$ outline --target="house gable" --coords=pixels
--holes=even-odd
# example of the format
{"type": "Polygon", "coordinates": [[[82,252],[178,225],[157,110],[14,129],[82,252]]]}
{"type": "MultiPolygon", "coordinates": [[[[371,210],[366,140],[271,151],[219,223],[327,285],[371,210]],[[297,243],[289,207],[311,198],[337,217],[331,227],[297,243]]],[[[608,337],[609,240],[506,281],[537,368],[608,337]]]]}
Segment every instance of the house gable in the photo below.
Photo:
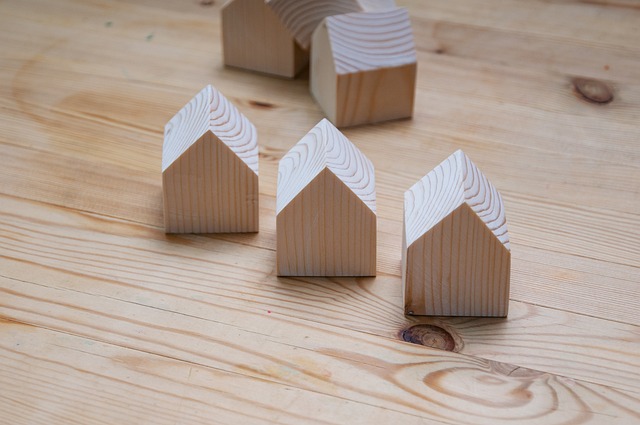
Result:
{"type": "Polygon", "coordinates": [[[328,120],[323,119],[302,138],[279,162],[277,206],[275,211],[279,214],[324,168],[330,169],[339,179],[343,181],[352,192],[362,200],[369,209],[375,213],[375,179],[373,165],[369,159],[334,126],[328,120]]]}
{"type": "Polygon", "coordinates": [[[463,202],[404,250],[403,265],[406,274],[403,278],[405,311],[415,315],[506,316],[508,306],[510,274],[510,252],[472,208],[467,203],[463,202]]]}
{"type": "Polygon", "coordinates": [[[193,98],[165,125],[165,135],[163,147],[162,166],[163,172],[182,155],[207,132],[211,132],[224,144],[257,175],[258,171],[258,155],[257,134],[254,126],[242,113],[217,90],[209,84],[193,98]]]}
{"type": "Polygon", "coordinates": [[[506,222],[501,195],[477,167],[462,151],[458,150],[411,187],[405,194],[404,201],[406,225],[405,232],[406,241],[409,246],[463,203],[467,204],[478,216],[506,248],[510,248],[506,222]]]}
{"type": "Polygon", "coordinates": [[[325,167],[277,214],[277,266],[278,276],[373,276],[376,272],[376,215],[366,203],[358,197],[330,168],[325,167]]]}
{"type": "Polygon", "coordinates": [[[165,226],[167,233],[217,233],[258,231],[258,176],[232,149],[209,130],[208,130],[163,172],[165,226]]]}

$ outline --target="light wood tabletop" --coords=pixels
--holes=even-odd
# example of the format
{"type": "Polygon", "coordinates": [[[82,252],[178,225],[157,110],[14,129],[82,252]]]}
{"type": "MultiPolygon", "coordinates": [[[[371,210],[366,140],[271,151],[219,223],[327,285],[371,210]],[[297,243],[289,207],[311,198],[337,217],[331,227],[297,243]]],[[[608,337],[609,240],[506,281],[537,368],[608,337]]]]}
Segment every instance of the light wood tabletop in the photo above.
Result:
{"type": "Polygon", "coordinates": [[[378,255],[376,278],[277,278],[275,271],[275,198],[278,160],[324,116],[309,94],[308,72],[291,81],[223,67],[220,37],[220,0],[57,0],[2,0],[0,8],[0,424],[198,424],[282,423],[525,424],[640,424],[640,4],[633,0],[456,0],[397,0],[409,9],[418,51],[417,89],[414,119],[345,129],[344,134],[374,163],[377,183],[378,255]],[[513,257],[508,319],[406,317],[403,313],[400,272],[403,192],[457,149],[462,149],[503,194],[513,257]],[[260,232],[256,234],[165,235],[162,216],[161,159],[164,124],[206,84],[213,84],[256,125],[260,150],[260,232]]]}

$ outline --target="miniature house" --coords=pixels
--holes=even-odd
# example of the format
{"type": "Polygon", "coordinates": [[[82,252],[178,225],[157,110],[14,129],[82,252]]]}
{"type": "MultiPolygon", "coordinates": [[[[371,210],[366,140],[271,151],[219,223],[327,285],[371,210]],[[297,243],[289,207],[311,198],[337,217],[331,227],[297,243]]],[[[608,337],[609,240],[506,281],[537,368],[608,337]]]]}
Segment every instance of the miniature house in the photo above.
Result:
{"type": "Polygon", "coordinates": [[[169,121],[165,128],[162,163],[165,231],[169,233],[203,233],[258,232],[258,147],[255,127],[217,90],[209,85],[200,92],[169,121]]]}
{"type": "Polygon", "coordinates": [[[292,78],[307,65],[309,60],[308,51],[301,48],[292,35],[264,0],[231,0],[222,8],[222,33],[224,62],[226,65],[279,76],[292,78]]]}
{"type": "Polygon", "coordinates": [[[495,188],[463,152],[458,150],[409,189],[404,195],[404,219],[402,271],[405,313],[412,315],[464,316],[490,316],[505,317],[508,311],[510,276],[510,246],[502,198],[495,188]]]}
{"type": "Polygon", "coordinates": [[[224,60],[226,65],[292,78],[309,63],[309,51],[312,33],[318,24],[327,16],[347,13],[390,8],[396,6],[393,0],[230,0],[222,9],[222,25],[224,60]]]}
{"type": "Polygon", "coordinates": [[[311,55],[311,92],[329,119],[338,127],[343,127],[411,117],[413,112],[417,66],[416,53],[408,11],[396,8],[383,11],[345,14],[327,17],[313,33],[311,55]]]}
{"type": "Polygon", "coordinates": [[[375,185],[373,164],[347,138],[328,121],[324,118],[282,158],[279,164],[277,195],[277,274],[281,276],[373,276],[376,272],[376,236],[375,185]]]}

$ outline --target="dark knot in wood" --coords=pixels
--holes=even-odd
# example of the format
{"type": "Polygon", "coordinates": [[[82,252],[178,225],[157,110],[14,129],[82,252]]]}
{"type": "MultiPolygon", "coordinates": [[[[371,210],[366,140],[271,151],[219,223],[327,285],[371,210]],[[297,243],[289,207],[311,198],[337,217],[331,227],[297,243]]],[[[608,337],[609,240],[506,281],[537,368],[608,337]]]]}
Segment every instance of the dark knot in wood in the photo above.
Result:
{"type": "Polygon", "coordinates": [[[606,104],[613,100],[613,93],[611,88],[605,83],[601,81],[585,78],[577,77],[572,80],[572,83],[577,94],[583,99],[593,103],[606,104]]]}
{"type": "Polygon", "coordinates": [[[438,326],[427,324],[417,324],[401,331],[400,336],[404,341],[439,349],[449,351],[454,351],[456,347],[456,343],[454,337],[446,330],[438,326]]]}

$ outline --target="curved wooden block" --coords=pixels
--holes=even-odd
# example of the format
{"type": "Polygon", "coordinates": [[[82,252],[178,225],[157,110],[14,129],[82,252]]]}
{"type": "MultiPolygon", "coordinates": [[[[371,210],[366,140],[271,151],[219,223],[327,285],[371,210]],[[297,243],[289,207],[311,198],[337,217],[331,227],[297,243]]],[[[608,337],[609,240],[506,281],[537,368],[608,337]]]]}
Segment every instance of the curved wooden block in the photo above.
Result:
{"type": "Polygon", "coordinates": [[[408,190],[404,197],[403,264],[402,266],[405,313],[419,315],[466,316],[506,316],[508,311],[510,276],[510,248],[505,215],[501,196],[495,188],[460,149],[445,160],[408,190]]]}
{"type": "Polygon", "coordinates": [[[258,147],[255,127],[217,90],[209,85],[200,92],[168,122],[165,128],[162,163],[165,230],[169,233],[203,233],[258,232],[258,147]]]}
{"type": "Polygon", "coordinates": [[[287,28],[289,32],[303,49],[308,50],[310,46],[312,33],[318,25],[325,17],[353,12],[359,12],[393,8],[395,7],[395,0],[294,0],[267,0],[267,4],[279,18],[283,25],[287,28]]]}
{"type": "Polygon", "coordinates": [[[309,62],[308,52],[302,49],[288,30],[264,0],[233,0],[224,5],[222,12],[222,36],[224,61],[225,65],[290,78],[295,77],[309,62]]]}
{"type": "Polygon", "coordinates": [[[408,13],[405,9],[393,9],[379,12],[355,13],[327,17],[313,33],[313,47],[311,53],[311,92],[328,117],[336,126],[341,127],[412,117],[413,111],[417,62],[414,41],[408,13]]]}
{"type": "Polygon", "coordinates": [[[281,159],[279,166],[277,197],[277,273],[281,276],[373,276],[376,272],[376,237],[375,182],[373,164],[348,139],[327,120],[322,120],[281,159]]]}

